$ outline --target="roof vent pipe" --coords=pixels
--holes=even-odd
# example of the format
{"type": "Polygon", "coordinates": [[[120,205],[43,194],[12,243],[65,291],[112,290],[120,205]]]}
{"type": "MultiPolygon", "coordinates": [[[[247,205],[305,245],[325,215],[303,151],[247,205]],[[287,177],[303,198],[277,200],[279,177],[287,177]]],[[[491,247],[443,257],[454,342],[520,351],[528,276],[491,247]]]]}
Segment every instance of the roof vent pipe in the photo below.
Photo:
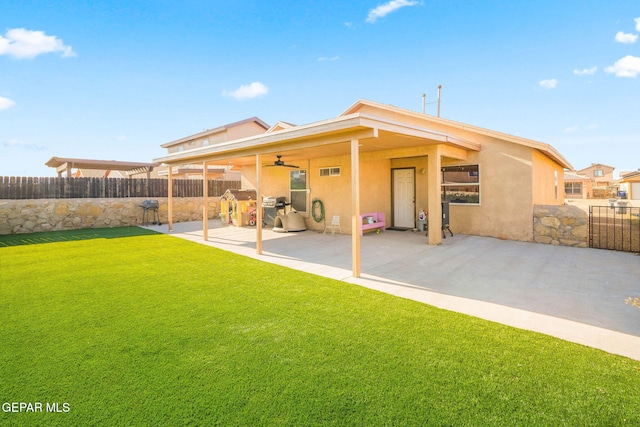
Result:
{"type": "Polygon", "coordinates": [[[441,91],[442,85],[438,85],[438,89],[437,104],[438,108],[437,109],[437,117],[440,117],[440,113],[441,95],[441,91]]]}
{"type": "Polygon", "coordinates": [[[425,114],[426,100],[426,94],[423,93],[422,96],[422,114],[425,114]]]}

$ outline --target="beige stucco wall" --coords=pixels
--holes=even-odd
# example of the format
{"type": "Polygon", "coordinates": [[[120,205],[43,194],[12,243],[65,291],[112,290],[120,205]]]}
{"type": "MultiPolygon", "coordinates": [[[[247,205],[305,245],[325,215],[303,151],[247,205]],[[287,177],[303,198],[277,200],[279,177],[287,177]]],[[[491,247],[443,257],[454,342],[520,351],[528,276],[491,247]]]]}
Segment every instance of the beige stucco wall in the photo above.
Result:
{"type": "MultiPolygon", "coordinates": [[[[307,172],[307,184],[309,191],[307,198],[308,212],[302,214],[308,229],[319,231],[324,230],[324,222],[316,223],[311,214],[311,206],[314,199],[320,199],[324,205],[326,222],[330,222],[334,215],[339,215],[343,232],[351,233],[351,202],[352,198],[351,181],[351,163],[350,156],[332,156],[295,163],[307,172]],[[326,167],[340,167],[341,171],[340,176],[319,176],[319,169],[326,167]]],[[[378,159],[361,161],[360,168],[361,196],[361,212],[384,212],[388,219],[390,214],[390,159],[378,159]]],[[[281,167],[262,168],[261,193],[265,196],[285,196],[289,202],[289,173],[292,169],[281,167]]],[[[254,189],[256,184],[255,175],[255,166],[243,167],[243,175],[242,184],[243,188],[254,189]]]]}
{"type": "Polygon", "coordinates": [[[537,150],[532,150],[533,194],[533,204],[548,205],[559,205],[563,203],[564,195],[564,170],[559,165],[537,150]],[[557,174],[557,188],[556,185],[554,173],[557,174]]]}
{"type": "MultiPolygon", "coordinates": [[[[480,205],[451,204],[450,209],[450,226],[454,233],[488,236],[512,240],[533,241],[533,207],[535,203],[548,205],[561,204],[561,200],[555,200],[553,171],[558,171],[558,188],[561,198],[563,186],[561,167],[534,149],[485,136],[475,138],[483,145],[480,152],[469,152],[467,160],[443,159],[442,165],[469,164],[480,164],[480,205]]],[[[421,209],[428,211],[428,156],[394,158],[399,152],[388,152],[390,158],[380,159],[373,155],[362,155],[360,164],[361,202],[361,212],[385,212],[388,227],[393,225],[391,177],[393,168],[415,168],[416,202],[416,214],[421,209]]],[[[310,208],[312,199],[319,198],[324,204],[327,222],[334,215],[340,215],[343,231],[349,234],[351,230],[351,172],[350,155],[313,159],[297,163],[308,172],[308,203],[310,208]],[[341,176],[319,177],[320,167],[341,167],[341,176]]],[[[289,200],[289,168],[262,168],[262,196],[284,196],[289,200]]],[[[243,168],[243,188],[255,188],[255,166],[243,168]]],[[[309,213],[305,216],[308,229],[322,230],[324,223],[316,224],[309,213]]],[[[432,197],[440,197],[439,192],[432,197]]]]}
{"type": "Polygon", "coordinates": [[[244,123],[228,128],[226,133],[227,133],[228,140],[232,140],[261,134],[265,133],[265,129],[254,121],[244,123]]]}
{"type": "Polygon", "coordinates": [[[488,236],[506,239],[530,241],[532,237],[533,190],[531,182],[532,178],[532,152],[530,148],[487,137],[481,137],[482,151],[470,153],[467,161],[443,161],[443,165],[462,164],[479,164],[480,182],[480,205],[450,204],[450,226],[454,233],[488,236]]]}

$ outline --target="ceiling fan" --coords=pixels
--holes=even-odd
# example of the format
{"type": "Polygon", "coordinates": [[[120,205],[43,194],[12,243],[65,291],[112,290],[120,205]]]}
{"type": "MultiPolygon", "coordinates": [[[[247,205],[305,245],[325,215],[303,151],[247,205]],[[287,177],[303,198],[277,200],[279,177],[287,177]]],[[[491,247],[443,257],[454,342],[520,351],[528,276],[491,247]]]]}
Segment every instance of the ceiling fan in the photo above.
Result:
{"type": "Polygon", "coordinates": [[[277,166],[282,167],[299,168],[299,166],[286,164],[283,160],[281,160],[282,155],[277,155],[277,160],[272,164],[268,164],[264,166],[266,167],[270,167],[277,166]]]}

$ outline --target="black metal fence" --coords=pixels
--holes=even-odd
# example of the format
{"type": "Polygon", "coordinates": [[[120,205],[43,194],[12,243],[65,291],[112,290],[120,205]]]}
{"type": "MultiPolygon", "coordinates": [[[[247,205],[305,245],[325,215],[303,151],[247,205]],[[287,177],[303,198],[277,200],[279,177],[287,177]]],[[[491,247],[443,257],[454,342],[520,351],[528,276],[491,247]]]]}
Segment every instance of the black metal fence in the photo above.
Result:
{"type": "Polygon", "coordinates": [[[624,204],[612,204],[609,206],[590,206],[589,211],[589,247],[594,248],[606,249],[630,252],[640,252],[640,208],[634,207],[629,207],[624,204]]]}
{"type": "MultiPolygon", "coordinates": [[[[30,177],[0,177],[0,199],[9,199],[13,200],[26,199],[94,198],[164,197],[168,197],[168,179],[124,178],[86,178],[30,177]]],[[[173,179],[173,197],[203,197],[203,184],[202,179],[173,179]]],[[[208,180],[208,195],[213,197],[222,195],[227,189],[240,189],[240,181],[232,181],[208,180]]]]}

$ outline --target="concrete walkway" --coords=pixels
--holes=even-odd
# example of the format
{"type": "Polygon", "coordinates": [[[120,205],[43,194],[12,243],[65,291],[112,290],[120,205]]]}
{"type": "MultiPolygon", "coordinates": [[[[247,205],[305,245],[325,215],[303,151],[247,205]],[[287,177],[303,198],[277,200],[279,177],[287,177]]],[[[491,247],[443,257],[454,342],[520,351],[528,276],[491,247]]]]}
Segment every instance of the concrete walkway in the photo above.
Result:
{"type": "MultiPolygon", "coordinates": [[[[265,229],[263,233],[263,255],[257,255],[255,249],[255,230],[251,228],[222,227],[219,220],[210,220],[209,241],[202,241],[202,222],[174,224],[172,235],[265,261],[355,284],[446,309],[520,328],[539,332],[635,359],[640,361],[640,308],[624,303],[627,298],[640,297],[640,257],[634,254],[602,250],[563,247],[462,235],[446,238],[440,246],[429,246],[423,233],[389,231],[379,234],[366,234],[362,240],[362,278],[353,278],[351,272],[351,236],[325,235],[310,231],[295,233],[277,233],[265,229]]],[[[148,227],[168,234],[167,225],[148,227]]]]}

